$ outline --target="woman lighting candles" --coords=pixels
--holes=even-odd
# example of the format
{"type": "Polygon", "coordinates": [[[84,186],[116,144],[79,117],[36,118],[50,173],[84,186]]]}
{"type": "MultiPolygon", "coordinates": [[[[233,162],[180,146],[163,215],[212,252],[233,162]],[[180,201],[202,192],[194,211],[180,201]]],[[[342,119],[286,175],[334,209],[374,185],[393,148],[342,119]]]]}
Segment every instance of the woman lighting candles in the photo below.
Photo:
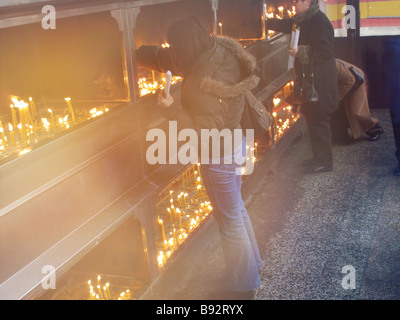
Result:
{"type": "MultiPolygon", "coordinates": [[[[234,40],[226,37],[212,36],[208,23],[200,17],[190,16],[178,20],[169,27],[167,33],[168,47],[142,46],[136,53],[138,65],[163,72],[171,70],[173,75],[182,75],[183,79],[180,102],[175,101],[171,94],[167,99],[161,92],[158,102],[168,120],[176,120],[179,129],[190,128],[195,130],[200,138],[201,129],[233,130],[240,129],[240,122],[244,107],[244,92],[255,87],[260,79],[253,74],[256,67],[255,59],[244,51],[241,45],[234,40]]],[[[224,152],[216,164],[211,158],[209,163],[200,165],[201,176],[213,209],[213,214],[218,225],[229,281],[229,289],[224,299],[249,299],[260,284],[259,271],[262,265],[252,226],[241,196],[241,177],[236,169],[241,166],[235,160],[235,155],[245,155],[246,146],[244,138],[239,145],[230,149],[230,153],[224,152]]]]}

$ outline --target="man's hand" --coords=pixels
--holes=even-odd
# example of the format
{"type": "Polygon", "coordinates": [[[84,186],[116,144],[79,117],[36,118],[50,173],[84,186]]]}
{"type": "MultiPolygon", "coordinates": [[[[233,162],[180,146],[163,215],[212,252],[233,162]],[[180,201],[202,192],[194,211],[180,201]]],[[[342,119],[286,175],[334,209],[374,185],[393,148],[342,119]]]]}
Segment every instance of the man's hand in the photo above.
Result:
{"type": "Polygon", "coordinates": [[[165,96],[164,90],[160,90],[157,101],[159,106],[163,109],[167,109],[169,107],[173,104],[174,100],[171,94],[170,93],[167,99],[165,96]]]}
{"type": "Polygon", "coordinates": [[[289,48],[289,54],[294,57],[297,57],[298,53],[298,48],[289,48]]]}

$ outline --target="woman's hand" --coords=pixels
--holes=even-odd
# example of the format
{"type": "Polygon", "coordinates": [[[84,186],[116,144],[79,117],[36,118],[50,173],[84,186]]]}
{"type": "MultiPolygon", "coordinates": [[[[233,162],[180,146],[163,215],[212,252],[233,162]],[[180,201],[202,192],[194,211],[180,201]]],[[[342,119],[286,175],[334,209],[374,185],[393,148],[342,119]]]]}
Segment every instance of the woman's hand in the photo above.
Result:
{"type": "Polygon", "coordinates": [[[294,57],[297,57],[298,53],[298,48],[289,48],[289,54],[294,57]]]}
{"type": "Polygon", "coordinates": [[[167,109],[169,107],[173,104],[174,100],[171,94],[170,93],[167,99],[165,96],[164,90],[160,90],[157,101],[159,106],[163,109],[167,109]]]}

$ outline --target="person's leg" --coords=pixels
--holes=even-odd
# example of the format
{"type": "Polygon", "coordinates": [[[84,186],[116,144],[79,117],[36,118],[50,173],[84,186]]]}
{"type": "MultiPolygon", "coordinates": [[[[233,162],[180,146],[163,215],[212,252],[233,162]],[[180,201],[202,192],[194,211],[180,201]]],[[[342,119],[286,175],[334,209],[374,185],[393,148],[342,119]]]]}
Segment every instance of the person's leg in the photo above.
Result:
{"type": "Polygon", "coordinates": [[[260,284],[258,260],[255,256],[253,246],[247,231],[250,220],[244,222],[243,216],[242,199],[237,187],[237,177],[235,169],[235,164],[213,164],[209,165],[201,165],[200,169],[204,185],[207,191],[213,210],[213,215],[218,225],[225,260],[229,279],[229,285],[231,290],[239,292],[251,291],[257,288],[260,284]]]}
{"type": "MultiPolygon", "coordinates": [[[[259,270],[263,267],[263,263],[261,259],[259,250],[257,242],[255,236],[254,231],[251,220],[249,216],[243,200],[241,199],[241,213],[244,225],[246,229],[253,251],[256,262],[257,265],[259,270]]],[[[241,180],[242,180],[240,175],[236,175],[236,185],[237,189],[240,194],[240,198],[241,196],[241,180]]]]}
{"type": "Polygon", "coordinates": [[[306,119],[307,127],[309,132],[312,151],[313,151],[313,159],[319,164],[325,167],[326,169],[331,170],[333,166],[333,162],[332,145],[331,139],[330,118],[329,114],[323,115],[313,115],[307,114],[306,119]]]}
{"type": "Polygon", "coordinates": [[[345,105],[342,101],[339,105],[339,107],[335,112],[331,114],[330,118],[332,135],[332,141],[334,144],[345,145],[350,144],[351,140],[348,133],[349,123],[347,117],[345,107],[345,105]]]}

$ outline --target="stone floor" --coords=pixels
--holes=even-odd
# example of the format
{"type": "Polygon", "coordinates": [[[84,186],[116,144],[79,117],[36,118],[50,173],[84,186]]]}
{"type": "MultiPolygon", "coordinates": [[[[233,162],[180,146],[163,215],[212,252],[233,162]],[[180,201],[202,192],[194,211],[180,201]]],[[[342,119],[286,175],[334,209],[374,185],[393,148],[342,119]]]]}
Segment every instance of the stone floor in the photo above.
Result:
{"type": "MultiPolygon", "coordinates": [[[[247,200],[247,208],[253,223],[264,266],[261,271],[262,286],[256,291],[255,300],[275,299],[286,300],[290,299],[323,300],[341,299],[362,300],[400,299],[400,178],[391,175],[396,163],[394,155],[394,142],[388,109],[371,111],[380,121],[385,131],[380,140],[373,143],[361,138],[352,145],[334,147],[334,172],[315,175],[305,175],[301,173],[301,162],[312,155],[307,134],[293,143],[283,156],[274,175],[265,174],[261,187],[247,200]],[[348,278],[353,274],[354,284],[348,278]]],[[[216,234],[213,244],[195,260],[191,271],[170,289],[169,294],[158,299],[224,299],[223,293],[226,287],[224,265],[219,239],[216,234]]]]}

